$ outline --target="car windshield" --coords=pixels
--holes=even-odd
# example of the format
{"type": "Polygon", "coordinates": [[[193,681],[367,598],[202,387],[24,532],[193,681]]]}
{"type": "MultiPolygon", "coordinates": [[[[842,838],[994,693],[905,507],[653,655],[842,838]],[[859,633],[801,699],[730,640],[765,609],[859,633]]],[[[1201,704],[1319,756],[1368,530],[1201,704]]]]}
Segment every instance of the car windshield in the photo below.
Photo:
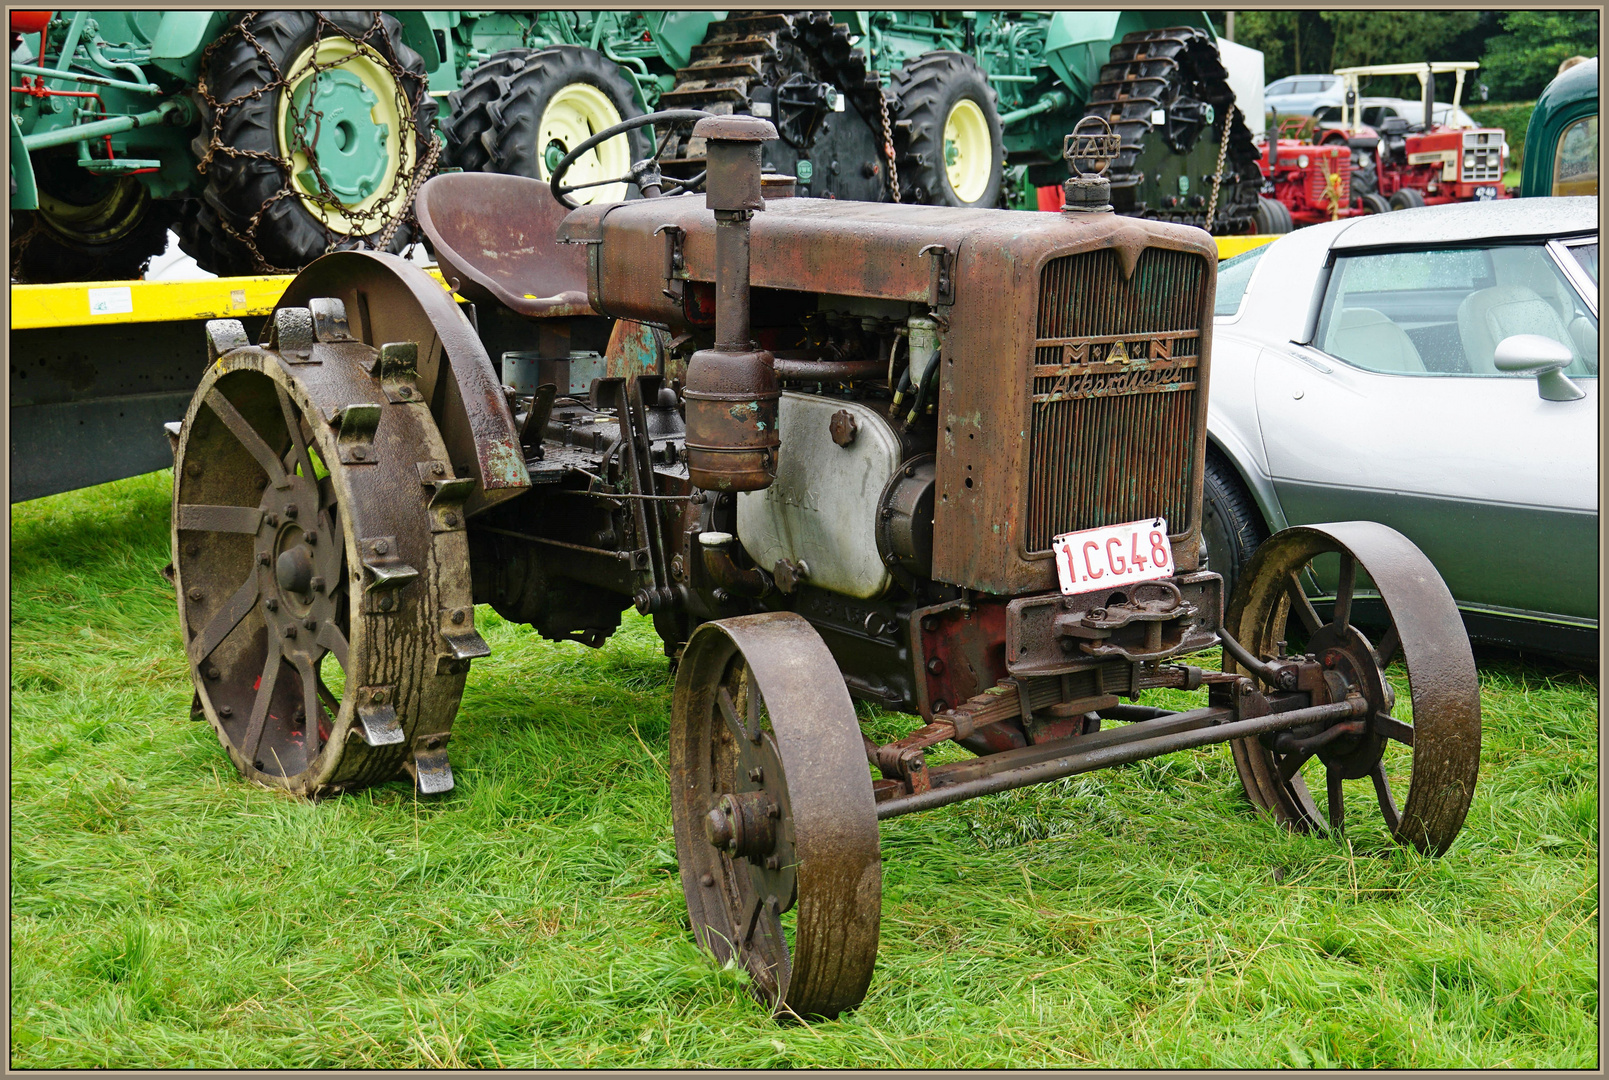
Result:
{"type": "Polygon", "coordinates": [[[1266,251],[1269,245],[1264,244],[1219,263],[1214,316],[1231,316],[1236,314],[1245,293],[1256,262],[1266,251]]]}
{"type": "Polygon", "coordinates": [[[1537,334],[1558,341],[1571,351],[1572,361],[1565,374],[1591,377],[1597,374],[1598,319],[1541,244],[1344,255],[1337,257],[1326,292],[1314,343],[1325,352],[1363,370],[1397,374],[1526,377],[1498,370],[1493,359],[1497,343],[1514,334],[1537,334]]]}

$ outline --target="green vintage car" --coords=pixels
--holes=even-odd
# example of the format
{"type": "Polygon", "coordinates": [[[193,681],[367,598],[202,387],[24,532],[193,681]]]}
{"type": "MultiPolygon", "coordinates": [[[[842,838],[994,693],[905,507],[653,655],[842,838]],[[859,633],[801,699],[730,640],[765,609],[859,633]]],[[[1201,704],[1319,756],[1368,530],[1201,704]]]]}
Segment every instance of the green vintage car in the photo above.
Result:
{"type": "Polygon", "coordinates": [[[1561,73],[1546,87],[1537,102],[1526,134],[1520,196],[1598,194],[1598,58],[1592,58],[1561,73]]]}

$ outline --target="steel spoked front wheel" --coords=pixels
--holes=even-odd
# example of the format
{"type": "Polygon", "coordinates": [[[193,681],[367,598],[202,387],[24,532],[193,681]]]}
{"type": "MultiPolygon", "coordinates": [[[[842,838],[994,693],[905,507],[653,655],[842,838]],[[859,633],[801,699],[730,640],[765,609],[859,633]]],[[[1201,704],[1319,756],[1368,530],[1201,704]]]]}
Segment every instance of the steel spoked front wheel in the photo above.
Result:
{"type": "Polygon", "coordinates": [[[679,864],[692,926],[699,943],[723,963],[735,957],[751,976],[750,992],[778,1017],[834,1017],[863,1000],[874,966],[880,918],[881,874],[877,821],[870,776],[852,703],[831,654],[808,622],[792,613],[771,613],[706,623],[693,634],[678,671],[671,742],[672,806],[679,864]]]}
{"type": "Polygon", "coordinates": [[[1278,533],[1258,549],[1228,606],[1224,628],[1259,659],[1278,656],[1296,640],[1305,638],[1305,653],[1322,663],[1331,698],[1360,693],[1370,704],[1365,718],[1317,730],[1304,728],[1232,743],[1236,765],[1249,799],[1295,830],[1340,832],[1346,824],[1348,780],[1364,785],[1392,837],[1431,855],[1445,852],[1460,831],[1475,790],[1481,737],[1479,689],[1473,658],[1455,602],[1430,561],[1402,534],[1371,521],[1300,526],[1278,533]],[[1407,695],[1398,695],[1386,672],[1399,657],[1406,669],[1407,695]],[[1309,788],[1309,777],[1324,791],[1322,810],[1309,788]],[[1308,594],[1314,588],[1322,595],[1317,607],[1308,594]]]}

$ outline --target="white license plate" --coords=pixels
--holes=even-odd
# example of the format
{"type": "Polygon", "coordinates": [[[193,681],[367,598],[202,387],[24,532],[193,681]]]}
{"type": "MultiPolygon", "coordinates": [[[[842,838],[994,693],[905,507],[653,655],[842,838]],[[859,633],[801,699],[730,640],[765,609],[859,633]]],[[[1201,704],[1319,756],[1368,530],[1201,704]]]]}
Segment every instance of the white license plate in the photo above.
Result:
{"type": "Polygon", "coordinates": [[[1480,201],[1493,200],[1497,199],[1497,188],[1490,186],[1480,186],[1475,188],[1475,198],[1480,201]]]}
{"type": "Polygon", "coordinates": [[[1065,534],[1055,537],[1052,543],[1062,594],[1072,595],[1169,577],[1175,573],[1166,521],[1160,517],[1065,534]]]}

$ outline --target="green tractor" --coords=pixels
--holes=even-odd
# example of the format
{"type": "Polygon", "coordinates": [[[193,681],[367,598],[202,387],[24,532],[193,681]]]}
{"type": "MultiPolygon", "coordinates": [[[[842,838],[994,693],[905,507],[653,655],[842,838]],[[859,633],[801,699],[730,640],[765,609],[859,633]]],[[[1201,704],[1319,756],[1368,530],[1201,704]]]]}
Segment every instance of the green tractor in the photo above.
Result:
{"type": "MultiPolygon", "coordinates": [[[[541,173],[543,162],[597,129],[652,107],[717,14],[689,12],[230,12],[154,11],[12,12],[11,192],[13,281],[124,279],[139,276],[150,258],[164,250],[170,227],[199,266],[222,275],[295,271],[326,251],[356,247],[401,252],[418,238],[411,208],[417,186],[444,167],[541,173]],[[544,145],[534,155],[519,148],[541,132],[544,145]],[[450,106],[438,129],[438,102],[444,97],[450,106]]],[[[624,140],[604,153],[629,154],[624,140]]]]}
{"type": "MultiPolygon", "coordinates": [[[[1033,209],[1035,189],[1059,184],[1065,178],[1062,139],[1084,115],[1100,115],[1121,137],[1122,152],[1111,166],[1112,201],[1118,212],[1203,226],[1218,234],[1250,231],[1261,180],[1252,131],[1235,105],[1235,90],[1210,21],[1204,12],[1141,10],[1126,11],[862,11],[838,13],[850,24],[877,71],[888,74],[892,94],[897,165],[906,198],[954,205],[1012,205],[1033,209]]],[[[1260,70],[1241,83],[1261,86],[1260,70]]]]}
{"type": "MultiPolygon", "coordinates": [[[[1036,206],[1036,187],[1058,186],[1066,174],[1061,152],[1063,136],[1085,115],[1101,115],[1121,137],[1123,150],[1111,169],[1112,197],[1118,212],[1206,226],[1221,234],[1252,231],[1262,181],[1252,130],[1235,104],[1236,94],[1210,22],[1203,12],[1154,11],[978,12],[901,10],[734,14],[712,26],[660,106],[757,115],[776,122],[780,139],[767,147],[767,166],[797,176],[799,194],[963,206],[1036,206]]],[[[672,175],[690,175],[702,167],[699,148],[682,138],[665,166],[672,175]]],[[[1243,90],[1261,89],[1260,53],[1226,46],[1258,68],[1237,78],[1243,90]]]]}

